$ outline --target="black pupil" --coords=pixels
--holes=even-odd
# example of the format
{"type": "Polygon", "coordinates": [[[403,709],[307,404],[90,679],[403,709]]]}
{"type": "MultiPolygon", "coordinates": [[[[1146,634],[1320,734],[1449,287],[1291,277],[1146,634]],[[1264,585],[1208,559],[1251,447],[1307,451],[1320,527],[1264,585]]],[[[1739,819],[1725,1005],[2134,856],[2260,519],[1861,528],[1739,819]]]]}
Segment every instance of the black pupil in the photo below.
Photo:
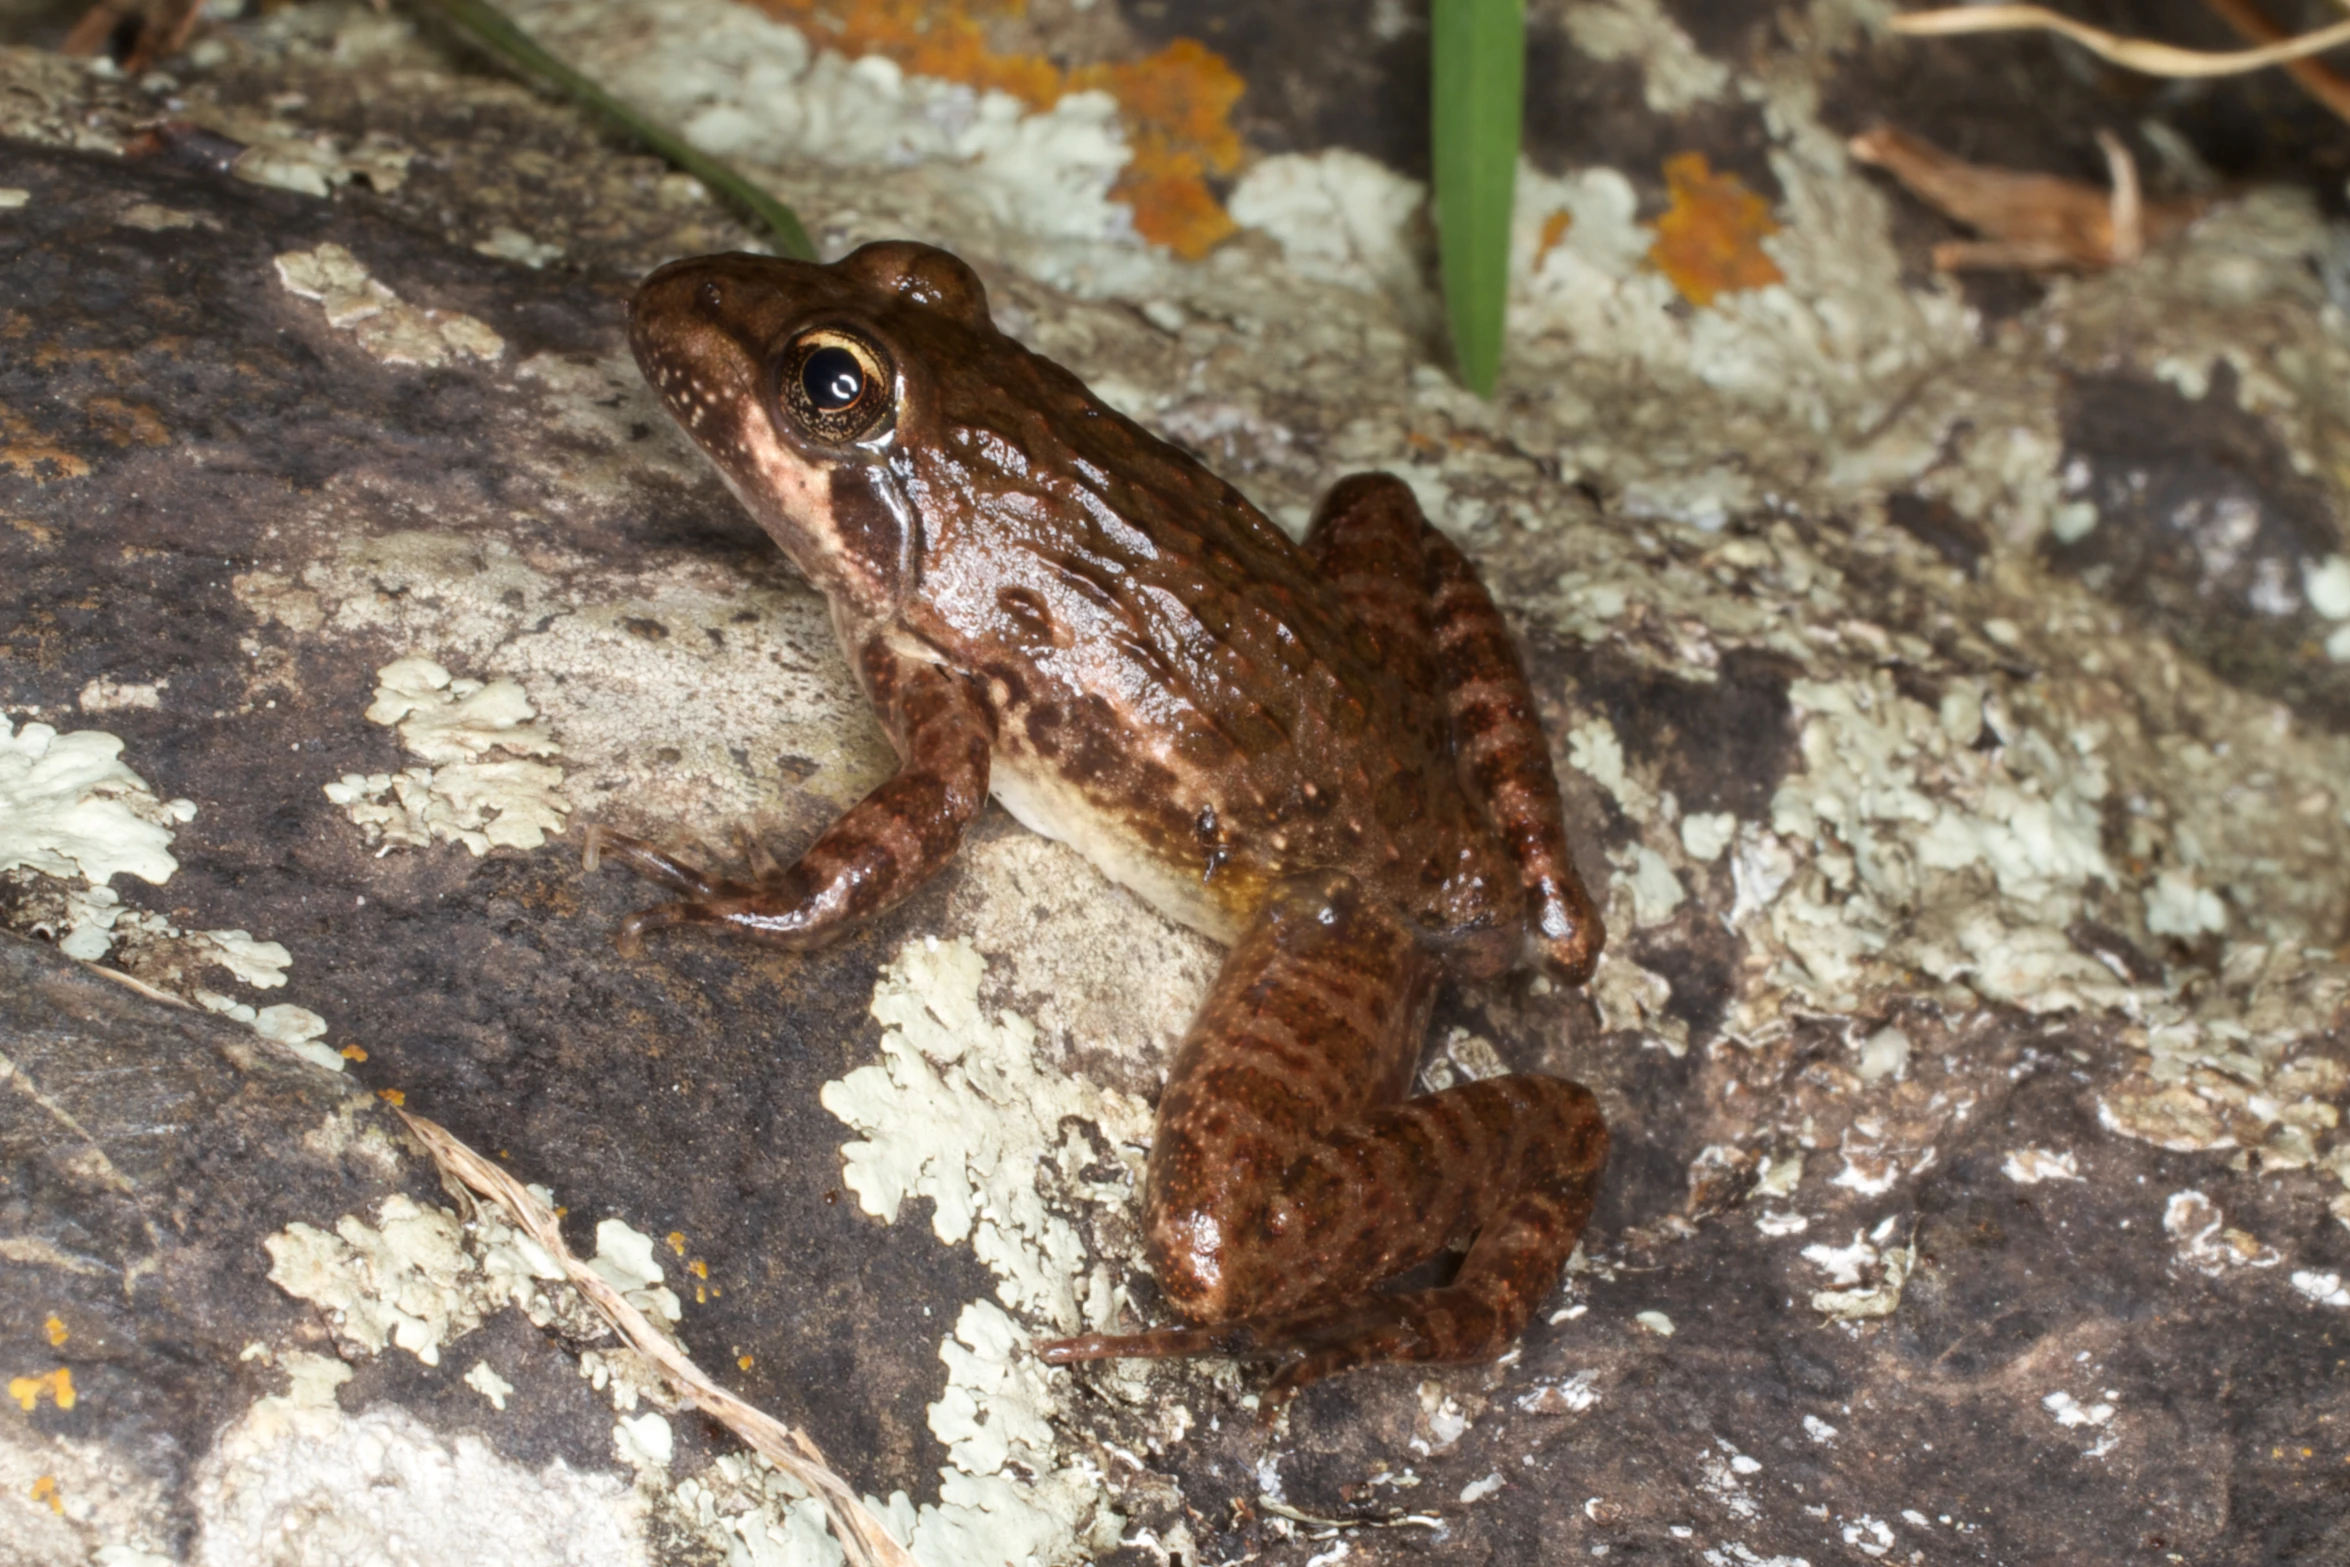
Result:
{"type": "Polygon", "coordinates": [[[803,365],[802,383],[809,400],[816,409],[828,412],[848,408],[863,395],[865,384],[863,368],[854,354],[840,346],[824,346],[811,353],[803,365]]]}

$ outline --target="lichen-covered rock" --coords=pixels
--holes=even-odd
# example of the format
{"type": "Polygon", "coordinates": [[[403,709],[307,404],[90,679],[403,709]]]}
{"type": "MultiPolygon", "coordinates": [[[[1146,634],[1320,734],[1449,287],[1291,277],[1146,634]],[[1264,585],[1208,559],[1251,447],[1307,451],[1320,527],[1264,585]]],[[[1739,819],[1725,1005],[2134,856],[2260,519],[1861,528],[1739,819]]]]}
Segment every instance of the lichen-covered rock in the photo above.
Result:
{"type": "MultiPolygon", "coordinates": [[[[1255,152],[1225,193],[1239,235],[1197,263],[1152,246],[1133,111],[1106,89],[1023,98],[893,64],[714,0],[615,10],[538,0],[523,18],[792,197],[828,251],[903,232],[955,245],[984,272],[998,319],[1299,525],[1323,485],[1355,467],[1394,470],[1475,558],[1524,638],[1582,858],[1615,938],[1587,991],[1522,978],[1443,999],[1423,1079],[1542,1069],[1591,1083],[1616,1134],[1601,1211],[1553,1301],[1505,1364],[1342,1377],[1260,1432],[1249,1370],[1213,1362],[1046,1371],[1030,1336],[1160,1315],[1132,1222],[1149,1099],[1219,954],[992,814],[948,877],[833,951],[787,958],[683,934],[623,962],[607,937],[642,889],[582,876],[570,846],[591,819],[724,856],[738,828],[794,849],[889,766],[811,595],[637,386],[618,318],[631,275],[668,255],[747,242],[718,209],[523,90],[475,74],[394,17],[323,3],[214,28],[167,77],[127,84],[30,50],[1,53],[0,549],[0,920],[219,1016],[175,1009],[22,943],[0,943],[0,1356],[0,1533],[37,1561],[271,1561],[265,1530],[298,1513],[351,1556],[425,1517],[513,1522],[431,1541],[433,1560],[829,1562],[816,1504],[734,1450],[598,1325],[525,1240],[438,1190],[362,1089],[401,1097],[565,1204],[574,1245],[734,1389],[809,1431],[926,1562],[1525,1561],[1624,1553],[1738,1564],[1866,1560],[2329,1561],[2350,1550],[2341,1360],[2350,1278],[2350,556],[2340,444],[2350,372],[2339,232],[2289,188],[2238,194],[2123,274],[1962,289],[1923,272],[1930,222],[1844,158],[1842,136],[1878,114],[1976,112],[1834,0],[1762,24],[1654,3],[1540,6],[1502,391],[1476,402],[1436,367],[1422,188],[1341,89],[1352,71],[1398,81],[1423,39],[1382,9],[1368,66],[1288,14],[1231,21],[1255,152]],[[1713,213],[1748,247],[1717,275],[1654,248],[1713,213]]],[[[1006,20],[971,48],[1124,58],[1165,42],[1143,6],[1006,20]]],[[[2090,90],[2011,50],[1995,143],[2092,114],[2090,90]]]]}

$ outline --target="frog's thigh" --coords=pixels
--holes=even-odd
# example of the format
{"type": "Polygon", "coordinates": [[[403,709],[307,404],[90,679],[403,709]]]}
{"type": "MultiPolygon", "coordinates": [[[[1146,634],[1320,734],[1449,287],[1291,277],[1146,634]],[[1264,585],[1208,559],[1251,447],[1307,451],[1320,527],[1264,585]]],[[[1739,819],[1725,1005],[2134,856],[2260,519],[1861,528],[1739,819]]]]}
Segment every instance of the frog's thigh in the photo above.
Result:
{"type": "Polygon", "coordinates": [[[1147,1181],[1146,1230],[1155,1276],[1175,1307],[1194,1321],[1217,1322],[1276,1308],[1314,1275],[1327,1221],[1350,1218],[1299,1211],[1283,1190],[1304,1157],[1321,1147],[1331,1130],[1402,1098],[1409,1085],[1433,996],[1436,968],[1400,918],[1343,874],[1296,882],[1275,897],[1242,932],[1174,1060],[1160,1108],[1147,1181]]]}
{"type": "Polygon", "coordinates": [[[1436,655],[1455,755],[1465,789],[1483,803],[1526,890],[1530,950],[1573,984],[1589,976],[1605,937],[1600,914],[1583,885],[1568,847],[1558,783],[1517,647],[1492,598],[1459,548],[1431,527],[1422,538],[1431,596],[1436,655]]]}
{"type": "Polygon", "coordinates": [[[1431,690],[1437,681],[1428,584],[1421,538],[1428,525],[1409,487],[1392,475],[1373,473],[1348,476],[1330,488],[1317,508],[1303,543],[1307,553],[1356,623],[1371,635],[1383,665],[1395,678],[1431,690]]]}

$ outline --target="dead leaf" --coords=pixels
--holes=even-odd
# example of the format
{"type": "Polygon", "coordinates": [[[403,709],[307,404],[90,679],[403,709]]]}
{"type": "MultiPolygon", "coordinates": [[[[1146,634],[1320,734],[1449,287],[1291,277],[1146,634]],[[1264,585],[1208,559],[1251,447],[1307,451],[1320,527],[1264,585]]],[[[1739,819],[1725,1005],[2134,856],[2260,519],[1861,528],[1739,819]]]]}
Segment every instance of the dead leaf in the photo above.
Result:
{"type": "Polygon", "coordinates": [[[2202,201],[2186,200],[2146,205],[2141,198],[2135,161],[2116,137],[2098,133],[2113,175],[2108,189],[2056,176],[1969,164],[1906,132],[1880,125],[1852,139],[1848,149],[1857,160],[1885,169],[1928,205],[1985,236],[1982,240],[1945,242],[1934,247],[1933,262],[1938,269],[2102,270],[2135,260],[2146,244],[2183,227],[2202,211],[2202,201]]]}

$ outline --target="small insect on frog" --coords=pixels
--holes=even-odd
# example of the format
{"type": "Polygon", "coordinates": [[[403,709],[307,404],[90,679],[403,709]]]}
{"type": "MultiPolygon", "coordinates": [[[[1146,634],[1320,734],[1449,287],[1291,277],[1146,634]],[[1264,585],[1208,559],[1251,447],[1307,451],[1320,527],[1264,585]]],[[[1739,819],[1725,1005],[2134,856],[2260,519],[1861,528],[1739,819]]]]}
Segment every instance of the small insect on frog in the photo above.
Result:
{"type": "Polygon", "coordinates": [[[1278,1361],[1267,1409],[1314,1379],[1369,1362],[1486,1360],[1508,1349],[1551,1287],[1589,1214],[1609,1139],[1590,1092],[1550,1076],[1506,1075],[1410,1096],[1436,985],[1538,962],[1572,983],[1592,970],[1604,932],[1569,855],[1556,781],[1513,641],[1475,572],[1393,476],[1359,475],[1336,484],[1296,543],[1226,483],[994,327],[978,277],[945,251],[896,241],[868,245],[830,266],[737,254],[674,262],[646,279],[631,303],[631,341],[643,373],[763,527],[827,600],[841,644],[901,756],[900,767],[785,868],[764,864],[749,882],[713,878],[640,840],[593,831],[589,847],[678,895],[621,925],[624,953],[655,928],[716,924],[773,947],[813,949],[909,895],[948,862],[989,795],[1170,917],[1231,947],[1224,967],[1174,1059],[1158,1114],[1145,1195],[1148,1257],[1168,1302],[1194,1326],[1055,1341],[1046,1360],[1222,1353],[1278,1361]],[[1382,1294],[1380,1281],[1463,1246],[1467,1255],[1447,1286],[1382,1294]]]}

